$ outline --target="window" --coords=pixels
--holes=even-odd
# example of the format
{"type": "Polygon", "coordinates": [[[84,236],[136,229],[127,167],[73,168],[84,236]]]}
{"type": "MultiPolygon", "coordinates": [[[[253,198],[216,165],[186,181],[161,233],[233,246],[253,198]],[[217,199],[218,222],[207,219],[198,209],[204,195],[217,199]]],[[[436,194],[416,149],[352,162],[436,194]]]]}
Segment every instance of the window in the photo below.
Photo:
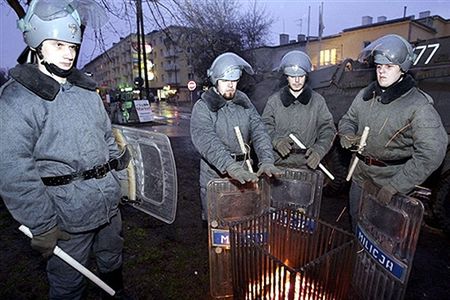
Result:
{"type": "Polygon", "coordinates": [[[337,59],[336,50],[335,48],[333,49],[321,50],[320,53],[320,66],[336,64],[337,59]]]}
{"type": "Polygon", "coordinates": [[[194,78],[194,77],[193,73],[188,73],[188,78],[189,80],[193,80],[194,78]]]}

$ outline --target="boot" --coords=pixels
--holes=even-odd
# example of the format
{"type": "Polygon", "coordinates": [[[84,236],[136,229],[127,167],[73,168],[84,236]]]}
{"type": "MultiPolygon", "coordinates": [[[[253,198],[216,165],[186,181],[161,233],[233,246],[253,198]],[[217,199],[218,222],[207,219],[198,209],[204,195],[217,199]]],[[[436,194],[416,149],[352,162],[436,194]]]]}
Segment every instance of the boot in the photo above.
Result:
{"type": "Polygon", "coordinates": [[[105,273],[100,273],[99,277],[108,285],[115,291],[115,295],[113,296],[110,295],[104,291],[102,291],[102,299],[105,300],[118,300],[116,299],[124,300],[133,299],[127,295],[126,294],[124,289],[122,271],[122,266],[117,269],[113,271],[105,273]]]}

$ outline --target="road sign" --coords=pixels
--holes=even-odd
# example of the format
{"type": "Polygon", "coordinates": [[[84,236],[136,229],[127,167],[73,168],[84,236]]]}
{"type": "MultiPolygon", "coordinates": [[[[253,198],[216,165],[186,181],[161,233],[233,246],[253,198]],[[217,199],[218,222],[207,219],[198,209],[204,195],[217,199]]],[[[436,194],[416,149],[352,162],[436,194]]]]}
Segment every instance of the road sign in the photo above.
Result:
{"type": "Polygon", "coordinates": [[[190,91],[194,91],[196,88],[196,82],[191,80],[191,81],[188,82],[187,86],[189,90],[190,91]]]}

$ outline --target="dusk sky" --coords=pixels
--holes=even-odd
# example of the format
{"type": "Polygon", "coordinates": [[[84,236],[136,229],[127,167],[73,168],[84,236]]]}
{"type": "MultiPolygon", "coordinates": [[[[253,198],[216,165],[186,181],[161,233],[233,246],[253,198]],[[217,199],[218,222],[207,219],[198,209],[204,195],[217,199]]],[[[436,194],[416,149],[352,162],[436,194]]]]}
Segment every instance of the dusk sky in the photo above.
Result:
{"type": "MultiPolygon", "coordinates": [[[[299,33],[307,35],[308,31],[308,7],[311,7],[309,33],[315,37],[318,33],[319,6],[323,1],[323,8],[324,36],[336,34],[345,29],[361,25],[362,16],[371,16],[375,23],[378,16],[385,16],[389,20],[402,17],[406,6],[406,16],[414,15],[417,19],[420,12],[429,10],[432,15],[439,15],[446,19],[450,19],[450,0],[412,0],[408,1],[390,0],[367,1],[361,0],[346,1],[326,0],[321,1],[285,0],[257,0],[258,3],[265,6],[275,19],[269,40],[270,45],[278,45],[278,35],[283,32],[289,34],[291,39],[295,39],[299,33]]],[[[20,32],[16,27],[16,16],[12,9],[7,5],[6,1],[0,1],[0,50],[0,68],[12,68],[16,63],[17,57],[25,46],[20,32]]],[[[83,43],[78,67],[82,66],[102,52],[94,49],[92,39],[88,34],[83,43]]],[[[119,40],[119,34],[125,36],[131,32],[125,24],[120,33],[112,34],[106,40],[108,47],[119,40]]],[[[248,4],[250,0],[238,0],[244,6],[248,4]]],[[[146,33],[153,29],[145,27],[146,33]]],[[[113,20],[116,25],[118,20],[113,20]]]]}

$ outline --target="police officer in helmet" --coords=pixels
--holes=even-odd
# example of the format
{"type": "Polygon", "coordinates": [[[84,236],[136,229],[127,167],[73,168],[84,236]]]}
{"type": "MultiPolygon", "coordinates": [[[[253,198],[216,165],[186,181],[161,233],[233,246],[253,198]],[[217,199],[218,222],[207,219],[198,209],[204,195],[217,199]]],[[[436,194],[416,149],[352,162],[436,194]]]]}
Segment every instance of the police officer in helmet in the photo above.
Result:
{"type": "Polygon", "coordinates": [[[427,94],[416,86],[416,82],[408,72],[414,61],[414,55],[412,47],[403,37],[393,34],[389,34],[374,41],[361,52],[360,59],[375,62],[377,80],[359,92],[348,110],[343,116],[339,123],[340,142],[343,148],[350,148],[359,144],[360,137],[365,126],[370,128],[367,144],[362,154],[357,154],[360,160],[353,175],[350,193],[350,213],[354,230],[356,227],[357,215],[363,182],[367,180],[371,181],[380,187],[377,197],[381,203],[388,205],[396,193],[409,194],[416,185],[422,184],[429,175],[440,166],[445,156],[448,140],[447,134],[441,121],[440,117],[433,106],[433,99],[427,94]]]}
{"type": "Polygon", "coordinates": [[[94,25],[107,16],[94,1],[42,0],[32,0],[25,17],[17,22],[25,41],[31,51],[29,55],[34,56],[37,62],[18,65],[10,71],[11,79],[0,88],[0,122],[2,126],[1,141],[0,150],[2,157],[0,164],[0,194],[12,216],[30,229],[33,235],[31,247],[40,252],[47,261],[47,271],[50,299],[82,299],[85,295],[86,278],[52,253],[56,245],[87,267],[92,252],[95,258],[100,277],[116,291],[116,298],[120,299],[123,294],[122,269],[122,254],[123,244],[121,215],[118,206],[121,195],[119,172],[127,166],[129,159],[127,152],[121,154],[115,142],[109,118],[103,106],[101,98],[95,91],[96,83],[76,68],[74,64],[81,42],[81,25],[94,25]],[[90,23],[87,17],[80,12],[94,12],[91,16],[98,18],[90,23]]]}
{"type": "Polygon", "coordinates": [[[222,178],[228,176],[242,184],[246,182],[256,182],[261,174],[265,174],[269,176],[281,174],[280,170],[273,165],[274,161],[269,137],[262,121],[254,106],[245,94],[237,89],[237,85],[243,70],[249,74],[253,75],[253,69],[246,61],[234,53],[228,52],[220,55],[214,60],[207,74],[213,86],[202,94],[201,98],[195,103],[192,112],[190,128],[192,142],[201,156],[200,169],[200,182],[202,209],[202,219],[207,220],[207,207],[206,190],[208,182],[214,178],[222,178]],[[234,126],[238,126],[247,145],[252,141],[254,150],[259,160],[258,170],[256,174],[249,171],[245,163],[246,157],[242,152],[235,134],[234,126]]]}
{"type": "Polygon", "coordinates": [[[296,49],[287,53],[282,58],[278,70],[286,76],[288,84],[270,96],[262,114],[262,118],[268,130],[275,151],[276,165],[297,168],[306,166],[312,169],[316,169],[322,159],[331,148],[336,132],[332,116],[323,97],[308,86],[308,75],[311,71],[312,67],[309,55],[296,49]],[[306,151],[296,146],[288,135],[293,134],[305,145],[306,151]]]}

